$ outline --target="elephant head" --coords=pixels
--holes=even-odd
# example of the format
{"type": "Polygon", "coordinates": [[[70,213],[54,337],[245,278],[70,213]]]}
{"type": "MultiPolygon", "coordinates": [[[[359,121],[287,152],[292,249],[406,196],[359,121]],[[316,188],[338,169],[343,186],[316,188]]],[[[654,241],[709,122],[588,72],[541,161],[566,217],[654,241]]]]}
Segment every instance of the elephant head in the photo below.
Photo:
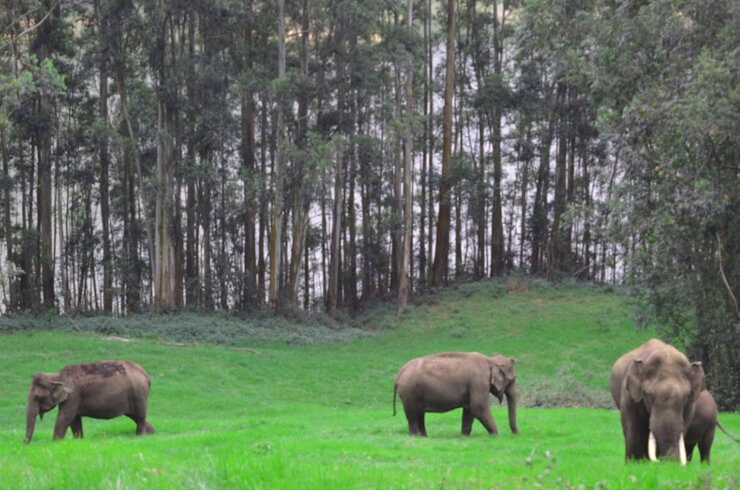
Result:
{"type": "Polygon", "coordinates": [[[694,416],[695,404],[700,394],[705,388],[705,375],[700,362],[689,363],[686,357],[675,349],[664,349],[653,352],[645,359],[635,359],[628,368],[625,384],[631,398],[635,403],[642,403],[648,413],[648,456],[651,461],[657,461],[659,456],[666,456],[679,459],[682,464],[686,464],[687,459],[684,438],[686,431],[694,416]]]}
{"type": "Polygon", "coordinates": [[[510,428],[514,434],[519,433],[516,422],[516,405],[517,397],[515,384],[516,376],[514,369],[517,361],[514,357],[506,357],[499,355],[489,358],[491,379],[490,384],[490,391],[502,404],[504,395],[506,395],[510,428]]]}
{"type": "Polygon", "coordinates": [[[49,411],[62,402],[66,400],[72,390],[70,386],[66,383],[56,374],[49,374],[37,373],[33,378],[28,396],[26,420],[26,435],[25,442],[30,443],[35,428],[36,416],[42,419],[44,414],[49,411]]]}

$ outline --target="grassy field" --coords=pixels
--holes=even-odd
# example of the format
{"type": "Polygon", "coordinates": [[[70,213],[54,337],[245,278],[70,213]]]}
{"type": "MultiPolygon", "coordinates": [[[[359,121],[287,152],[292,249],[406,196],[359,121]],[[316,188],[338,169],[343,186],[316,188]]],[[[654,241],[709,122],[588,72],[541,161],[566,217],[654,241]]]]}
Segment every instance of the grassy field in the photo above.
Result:
{"type": "MultiPolygon", "coordinates": [[[[167,345],[169,340],[153,335],[128,343],[104,340],[107,335],[89,331],[24,329],[0,335],[0,488],[533,488],[732,488],[740,486],[740,447],[718,431],[710,465],[699,464],[698,457],[685,468],[675,463],[624,463],[621,429],[606,388],[609,371],[616,357],[650,337],[650,332],[635,332],[623,297],[605,290],[578,287],[538,288],[512,295],[492,284],[459,289],[427,300],[400,318],[377,313],[363,317],[361,325],[369,334],[341,342],[291,345],[263,338],[252,343],[242,337],[233,345],[167,345]],[[516,356],[520,402],[518,413],[520,436],[509,433],[505,405],[492,409],[501,434],[491,439],[477,421],[471,437],[460,436],[460,411],[427,415],[428,439],[409,437],[403,411],[392,417],[392,383],[398,368],[411,357],[446,350],[472,350],[516,356]],[[101,359],[128,359],[141,363],[153,378],[148,417],[158,432],[153,436],[135,437],[133,423],[124,417],[105,422],[84,418],[85,439],[51,442],[55,410],[38,423],[32,444],[23,445],[26,393],[33,373],[55,371],[66,365],[101,359]]],[[[740,414],[720,414],[720,420],[731,432],[740,435],[740,414]]],[[[203,316],[204,328],[218,329],[221,320],[203,316]]]]}

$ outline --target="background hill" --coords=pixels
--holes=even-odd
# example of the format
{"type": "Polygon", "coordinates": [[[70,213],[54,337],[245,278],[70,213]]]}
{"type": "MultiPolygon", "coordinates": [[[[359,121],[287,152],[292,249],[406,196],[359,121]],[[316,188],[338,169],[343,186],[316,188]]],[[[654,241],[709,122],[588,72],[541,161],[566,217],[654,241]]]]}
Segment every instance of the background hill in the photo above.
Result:
{"type": "MultiPolygon", "coordinates": [[[[497,282],[468,285],[420,301],[402,318],[376,310],[344,327],[316,320],[310,326],[287,322],[267,328],[251,342],[246,332],[260,325],[235,318],[181,315],[129,319],[3,320],[1,337],[0,406],[0,486],[4,488],[156,488],[187,487],[312,488],[529,487],[536,483],[552,487],[670,487],[709,484],[722,487],[739,486],[740,446],[717,434],[712,465],[624,464],[621,428],[607,391],[607,380],[613,360],[653,334],[636,331],[629,317],[626,298],[610,289],[572,286],[550,288],[537,283],[497,282]],[[489,354],[495,352],[516,356],[520,401],[518,437],[508,432],[505,406],[493,408],[501,436],[491,439],[476,421],[470,439],[460,436],[460,412],[427,415],[428,439],[410,438],[402,411],[392,417],[392,380],[402,364],[415,356],[447,350],[475,350],[489,354]],[[145,367],[153,379],[149,411],[156,435],[137,439],[132,421],[121,418],[110,421],[84,420],[85,439],[51,442],[55,411],[37,425],[33,443],[23,446],[25,399],[32,373],[56,371],[65,365],[109,358],[134,360],[145,367]]],[[[720,414],[723,425],[740,435],[740,415],[720,414]]]]}

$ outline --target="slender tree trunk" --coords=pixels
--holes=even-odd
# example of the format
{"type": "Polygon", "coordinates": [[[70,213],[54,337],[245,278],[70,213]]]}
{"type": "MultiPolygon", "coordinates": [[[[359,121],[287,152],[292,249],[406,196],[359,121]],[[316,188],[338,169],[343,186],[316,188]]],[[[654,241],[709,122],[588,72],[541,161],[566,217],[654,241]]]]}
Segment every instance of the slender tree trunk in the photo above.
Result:
{"type": "MultiPolygon", "coordinates": [[[[244,178],[244,217],[245,235],[244,254],[245,282],[243,298],[243,306],[247,307],[257,302],[257,277],[255,221],[256,217],[257,189],[256,181],[258,176],[255,166],[255,130],[256,108],[253,94],[250,88],[245,88],[241,98],[241,129],[242,133],[241,150],[242,165],[244,178]]],[[[250,51],[253,43],[253,37],[251,21],[244,27],[244,37],[246,56],[245,65],[248,72],[253,68],[253,57],[250,51]]],[[[249,13],[253,12],[252,0],[245,0],[245,10],[249,13]]]]}
{"type": "MultiPolygon", "coordinates": [[[[158,79],[160,94],[157,104],[157,135],[156,178],[157,187],[155,196],[154,251],[152,269],[153,300],[151,305],[156,309],[171,309],[175,307],[175,248],[170,233],[174,204],[174,150],[173,137],[175,133],[174,115],[175,109],[169,99],[173,96],[168,87],[166,59],[167,36],[171,27],[169,17],[164,11],[164,6],[160,4],[158,13],[161,24],[160,34],[157,40],[156,52],[158,68],[158,79]]],[[[141,182],[143,178],[139,165],[137,171],[141,182]]]]}
{"type": "Polygon", "coordinates": [[[524,269],[526,236],[527,232],[526,228],[527,216],[527,195],[529,184],[529,169],[531,154],[531,124],[529,121],[527,124],[525,140],[520,156],[522,161],[521,170],[520,208],[520,238],[519,261],[519,267],[524,269]]]}
{"type": "MultiPolygon", "coordinates": [[[[51,159],[53,118],[51,96],[45,86],[41,84],[38,106],[38,119],[43,122],[38,138],[38,168],[39,190],[38,199],[41,275],[44,307],[52,309],[55,305],[54,276],[54,267],[55,255],[53,249],[52,200],[52,163],[51,159]]],[[[51,13],[50,17],[38,28],[38,34],[36,42],[36,54],[41,65],[49,56],[54,28],[54,23],[59,11],[58,4],[52,6],[51,0],[44,0],[44,10],[51,13]]]]}
{"type": "Polygon", "coordinates": [[[437,224],[437,231],[434,262],[432,273],[432,286],[439,287],[446,281],[448,266],[450,219],[451,204],[449,195],[450,189],[448,179],[449,169],[451,160],[453,107],[455,44],[455,0],[447,0],[447,17],[446,66],[443,123],[443,149],[441,178],[439,194],[439,208],[437,224]]]}
{"type": "Polygon", "coordinates": [[[536,177],[536,189],[532,212],[532,239],[531,262],[531,271],[534,275],[540,273],[542,268],[542,251],[546,249],[547,237],[548,220],[547,211],[547,200],[549,184],[550,156],[550,149],[553,135],[552,120],[545,121],[546,126],[543,130],[543,134],[540,142],[540,160],[536,177]]]}
{"type": "MultiPolygon", "coordinates": [[[[5,186],[3,192],[4,227],[5,231],[6,261],[9,270],[7,298],[7,312],[14,312],[17,308],[17,287],[15,273],[15,268],[16,260],[14,254],[13,240],[14,236],[11,217],[11,186],[5,186]]],[[[10,179],[9,166],[9,159],[7,135],[7,126],[4,122],[0,122],[0,153],[2,157],[3,178],[6,182],[10,179]]],[[[2,99],[0,96],[0,105],[2,105],[2,99]]]]}
{"type": "Polygon", "coordinates": [[[343,151],[341,139],[337,139],[335,146],[335,176],[334,203],[332,217],[331,242],[329,269],[328,312],[331,317],[335,315],[338,307],[340,259],[342,208],[343,208],[343,151]]]}
{"type": "MultiPolygon", "coordinates": [[[[108,109],[109,54],[106,50],[101,57],[99,72],[100,79],[99,84],[99,116],[102,129],[98,142],[98,156],[100,164],[100,182],[99,187],[102,236],[103,296],[103,312],[109,315],[112,311],[112,305],[113,293],[112,289],[113,269],[110,223],[109,171],[110,161],[108,137],[109,119],[108,109]]],[[[95,0],[94,5],[97,24],[99,34],[107,31],[107,23],[102,19],[100,9],[100,0],[95,0]]]]}
{"type": "Polygon", "coordinates": [[[550,236],[547,243],[546,264],[547,277],[551,277],[554,272],[560,272],[563,268],[563,240],[561,234],[561,221],[566,208],[566,195],[567,131],[567,118],[563,112],[566,105],[566,86],[559,82],[557,90],[557,106],[559,110],[559,127],[557,144],[558,148],[556,162],[555,189],[553,211],[553,221],[550,236]]]}
{"type": "MultiPolygon", "coordinates": [[[[397,313],[403,312],[406,308],[410,286],[409,272],[411,257],[411,245],[413,221],[413,196],[412,191],[413,169],[413,139],[414,135],[413,126],[413,53],[407,53],[406,80],[406,113],[404,147],[403,204],[403,234],[401,252],[401,259],[399,272],[397,308],[397,313]]],[[[411,35],[413,28],[413,0],[407,0],[407,28],[411,35]]]]}
{"type": "MultiPolygon", "coordinates": [[[[298,305],[298,295],[299,277],[306,244],[306,236],[308,224],[308,212],[310,208],[310,201],[311,197],[309,189],[303,189],[301,184],[306,181],[306,163],[304,157],[300,157],[296,163],[297,185],[293,187],[292,198],[292,231],[291,256],[288,279],[288,300],[293,305],[298,305]]],[[[300,59],[300,68],[302,76],[307,80],[309,75],[308,70],[309,61],[308,56],[310,21],[309,15],[308,0],[302,0],[300,59]]],[[[298,96],[297,146],[305,151],[307,143],[306,139],[308,114],[308,94],[303,90],[298,96]]]]}
{"type": "MultiPolygon", "coordinates": [[[[283,202],[283,172],[286,155],[286,142],[283,101],[278,100],[277,107],[277,153],[273,170],[273,188],[274,196],[273,201],[270,252],[270,269],[269,302],[270,309],[276,313],[279,306],[281,262],[282,228],[283,202]]],[[[278,0],[278,78],[282,80],[285,76],[286,70],[285,47],[285,37],[284,0],[278,0]]]]}
{"type": "Polygon", "coordinates": [[[427,173],[428,191],[427,206],[428,216],[427,220],[428,228],[428,250],[425,251],[427,259],[427,269],[426,273],[427,281],[427,285],[431,285],[433,264],[433,251],[436,245],[433,239],[435,226],[434,202],[435,202],[433,181],[434,179],[434,157],[436,141],[434,130],[434,82],[435,78],[434,73],[434,61],[433,50],[435,43],[434,37],[432,34],[432,22],[434,15],[434,11],[432,5],[432,0],[427,0],[428,31],[427,40],[427,59],[426,74],[429,82],[427,86],[428,92],[429,111],[427,115],[428,135],[429,139],[428,144],[429,149],[428,156],[428,169],[427,173]]]}

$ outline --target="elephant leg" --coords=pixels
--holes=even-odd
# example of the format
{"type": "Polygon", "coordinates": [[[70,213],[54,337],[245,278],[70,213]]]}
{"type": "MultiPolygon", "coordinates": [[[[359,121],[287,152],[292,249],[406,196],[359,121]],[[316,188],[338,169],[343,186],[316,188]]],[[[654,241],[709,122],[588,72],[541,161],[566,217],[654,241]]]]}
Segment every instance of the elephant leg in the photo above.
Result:
{"type": "Polygon", "coordinates": [[[649,432],[649,427],[647,423],[647,419],[644,421],[632,414],[623,411],[620,415],[625,443],[625,460],[636,459],[643,459],[647,458],[647,451],[649,432]]]}
{"type": "Polygon", "coordinates": [[[410,435],[420,435],[420,432],[418,420],[418,414],[416,409],[408,405],[404,404],[404,412],[407,419],[408,426],[410,435]]]}
{"type": "Polygon", "coordinates": [[[693,452],[696,444],[694,443],[690,443],[686,442],[685,445],[687,460],[688,462],[692,461],[693,452]]]}
{"type": "Polygon", "coordinates": [[[711,448],[713,441],[715,433],[716,425],[713,424],[707,431],[703,438],[699,442],[699,450],[702,463],[710,464],[710,456],[711,448]]]}
{"type": "Polygon", "coordinates": [[[462,435],[468,436],[471,434],[472,426],[475,418],[469,408],[463,408],[462,421],[462,435]]]}
{"type": "Polygon", "coordinates": [[[498,435],[498,430],[489,406],[487,403],[481,403],[474,406],[471,404],[471,413],[482,423],[489,433],[489,435],[494,436],[498,435]]]}
{"type": "Polygon", "coordinates": [[[418,419],[418,425],[421,437],[427,437],[427,434],[425,424],[425,413],[423,410],[419,412],[418,419]]]}
{"type": "Polygon", "coordinates": [[[67,429],[71,423],[71,417],[67,416],[60,410],[59,414],[58,414],[54,429],[53,440],[64,439],[67,429]]]}
{"type": "Polygon", "coordinates": [[[136,435],[153,434],[154,430],[153,426],[142,417],[138,415],[133,415],[125,414],[136,423],[136,435]]]}
{"type": "Polygon", "coordinates": [[[83,438],[83,430],[81,416],[79,415],[78,414],[72,422],[70,426],[72,430],[74,438],[83,438]]]}

